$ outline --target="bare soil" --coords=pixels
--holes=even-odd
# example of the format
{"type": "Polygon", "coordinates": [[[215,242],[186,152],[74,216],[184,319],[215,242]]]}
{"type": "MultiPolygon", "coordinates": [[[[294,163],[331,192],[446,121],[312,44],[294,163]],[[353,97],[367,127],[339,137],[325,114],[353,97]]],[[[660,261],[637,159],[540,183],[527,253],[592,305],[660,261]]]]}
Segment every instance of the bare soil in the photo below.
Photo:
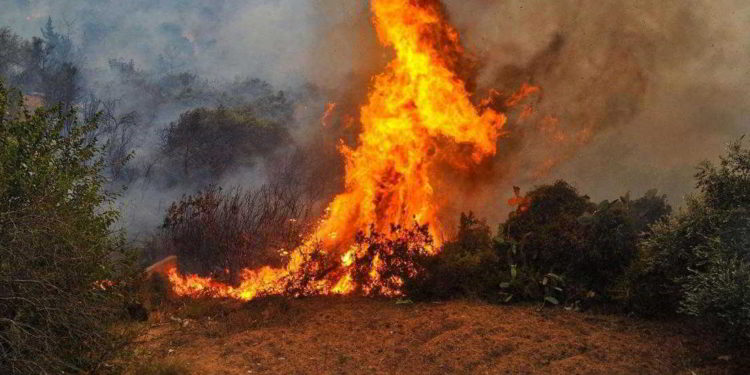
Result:
{"type": "Polygon", "coordinates": [[[748,358],[734,352],[721,351],[718,338],[684,323],[648,321],[616,315],[585,313],[533,306],[500,306],[471,301],[397,304],[394,300],[319,297],[302,299],[269,298],[244,304],[234,302],[196,301],[186,302],[174,311],[153,314],[137,343],[137,362],[159,360],[177,361],[192,374],[597,374],[749,374],[748,358]]]}

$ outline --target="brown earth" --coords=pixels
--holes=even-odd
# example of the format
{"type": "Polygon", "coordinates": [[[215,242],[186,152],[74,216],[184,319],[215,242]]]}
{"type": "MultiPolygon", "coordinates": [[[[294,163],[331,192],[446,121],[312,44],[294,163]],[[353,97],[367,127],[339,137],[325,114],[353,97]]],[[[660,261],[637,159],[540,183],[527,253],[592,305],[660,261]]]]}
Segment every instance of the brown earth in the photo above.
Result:
{"type": "Polygon", "coordinates": [[[191,374],[596,374],[749,374],[746,357],[734,353],[722,352],[716,338],[684,323],[646,321],[622,316],[585,313],[533,306],[500,306],[470,301],[398,304],[393,300],[321,297],[294,300],[279,298],[264,299],[244,304],[234,302],[198,301],[185,302],[170,313],[154,313],[136,345],[137,362],[170,361],[191,374]]]}

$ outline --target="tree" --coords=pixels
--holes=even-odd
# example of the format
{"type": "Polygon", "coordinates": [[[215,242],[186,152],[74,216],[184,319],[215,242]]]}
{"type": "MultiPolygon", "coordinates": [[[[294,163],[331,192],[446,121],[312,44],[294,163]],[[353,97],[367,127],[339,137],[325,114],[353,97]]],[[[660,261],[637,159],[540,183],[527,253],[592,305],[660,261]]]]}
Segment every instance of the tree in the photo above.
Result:
{"type": "Polygon", "coordinates": [[[741,139],[729,145],[718,166],[708,162],[701,163],[695,177],[700,192],[688,199],[686,208],[674,216],[669,221],[656,224],[652,229],[652,233],[641,244],[641,259],[636,266],[631,284],[631,304],[642,312],[651,313],[672,313],[676,311],[713,321],[724,327],[734,336],[750,338],[750,250],[750,149],[744,147],[741,139]]]}
{"type": "Polygon", "coordinates": [[[226,171],[236,167],[251,166],[261,157],[269,156],[272,152],[290,141],[287,129],[279,123],[266,121],[256,117],[253,105],[234,108],[220,107],[216,109],[200,108],[183,113],[177,122],[170,124],[163,135],[163,145],[162,152],[184,177],[197,176],[207,176],[213,179],[222,176],[226,171]]]}
{"type": "Polygon", "coordinates": [[[120,342],[109,325],[118,315],[122,302],[108,287],[124,264],[123,240],[110,229],[118,213],[111,208],[112,196],[104,192],[96,142],[85,136],[96,128],[96,122],[80,124],[75,121],[75,113],[61,111],[60,107],[40,108],[33,113],[9,101],[9,92],[0,83],[0,302],[0,374],[37,374],[82,372],[97,369],[120,342]],[[69,131],[63,131],[65,124],[73,124],[69,131]]]}

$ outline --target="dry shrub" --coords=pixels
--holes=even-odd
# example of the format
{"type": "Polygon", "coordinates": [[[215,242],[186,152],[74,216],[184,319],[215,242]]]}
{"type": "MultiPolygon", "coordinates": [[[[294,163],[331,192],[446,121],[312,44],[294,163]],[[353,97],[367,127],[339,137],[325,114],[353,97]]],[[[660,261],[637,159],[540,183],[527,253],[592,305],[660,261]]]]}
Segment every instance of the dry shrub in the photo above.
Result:
{"type": "Polygon", "coordinates": [[[169,208],[160,233],[150,243],[152,259],[171,253],[177,254],[183,271],[205,274],[214,274],[227,281],[234,281],[239,271],[244,268],[253,268],[263,265],[282,265],[281,250],[295,248],[300,244],[309,214],[308,205],[294,189],[278,184],[264,186],[256,190],[244,191],[238,188],[225,193],[219,188],[211,187],[194,195],[184,197],[169,208]]]}

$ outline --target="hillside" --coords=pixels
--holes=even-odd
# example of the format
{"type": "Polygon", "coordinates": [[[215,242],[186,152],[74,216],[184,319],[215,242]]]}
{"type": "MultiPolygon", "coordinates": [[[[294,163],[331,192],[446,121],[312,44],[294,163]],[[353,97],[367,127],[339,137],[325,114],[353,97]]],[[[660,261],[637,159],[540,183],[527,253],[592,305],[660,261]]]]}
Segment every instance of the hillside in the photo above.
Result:
{"type": "Polygon", "coordinates": [[[710,334],[696,330],[678,322],[656,322],[616,316],[577,312],[531,306],[501,306],[469,301],[397,304],[392,300],[320,297],[293,300],[281,298],[262,299],[245,304],[213,301],[187,301],[171,313],[153,313],[137,343],[137,359],[130,373],[149,374],[380,374],[724,374],[743,373],[742,355],[717,351],[717,342],[710,334]]]}

